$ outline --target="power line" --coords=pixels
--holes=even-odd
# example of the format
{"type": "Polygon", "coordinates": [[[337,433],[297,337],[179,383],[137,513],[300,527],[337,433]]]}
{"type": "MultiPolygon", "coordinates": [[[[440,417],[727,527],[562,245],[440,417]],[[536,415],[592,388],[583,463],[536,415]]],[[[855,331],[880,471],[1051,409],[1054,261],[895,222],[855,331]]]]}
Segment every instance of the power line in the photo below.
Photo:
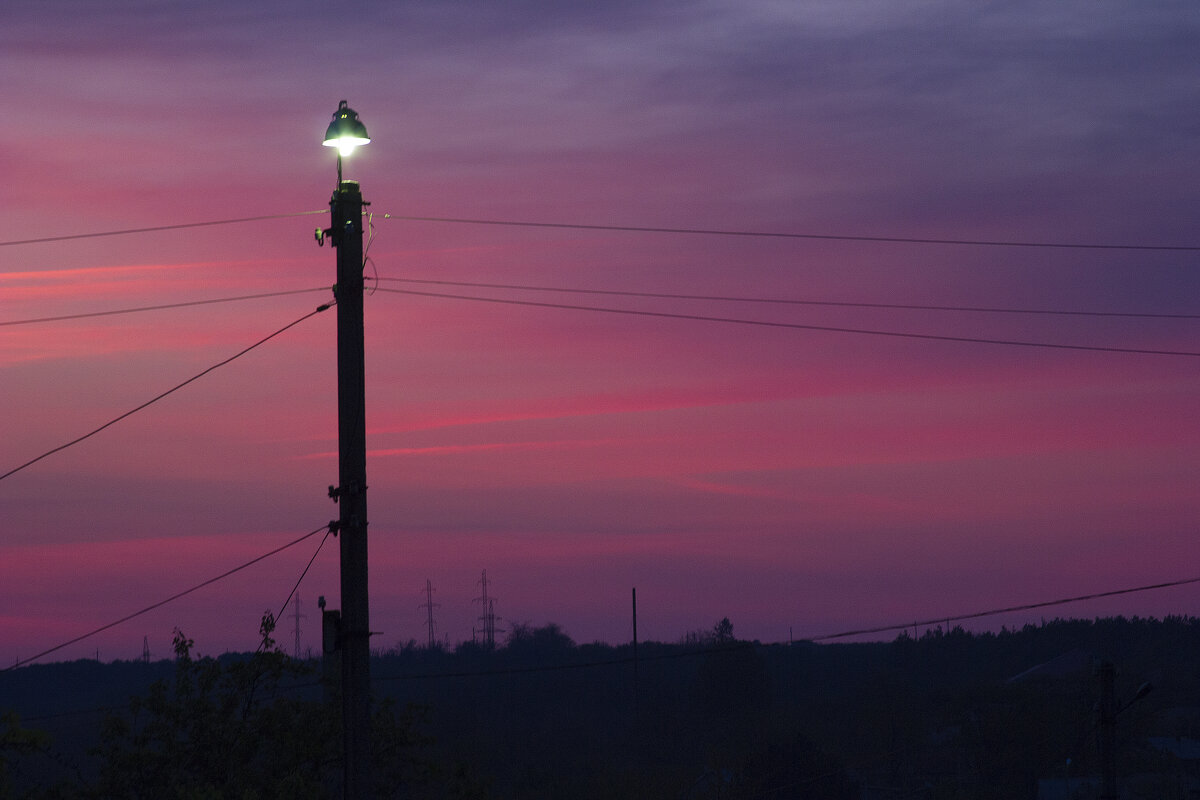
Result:
{"type": "Polygon", "coordinates": [[[1030,610],[1083,601],[1191,584],[1200,582],[1200,577],[1191,578],[1131,588],[1115,590],[1002,608],[951,616],[939,616],[933,619],[916,621],[892,625],[854,630],[810,638],[806,641],[823,641],[853,636],[901,630],[917,626],[925,626],[997,615],[1007,613],[1030,610]]]}
{"type": "Polygon", "coordinates": [[[64,444],[54,448],[0,475],[0,481],[52,455],[84,441],[122,420],[142,410],[215,370],[230,363],[302,322],[330,308],[333,303],[320,305],[314,310],[254,343],[235,354],[211,366],[206,369],[134,408],[116,417],[93,430],[64,444]]]}
{"type": "Polygon", "coordinates": [[[384,214],[382,218],[411,221],[500,226],[652,233],[706,235],[759,238],[776,238],[887,243],[1035,248],[1155,251],[1200,251],[1200,245],[1161,245],[1043,242],[1008,240],[982,240],[825,234],[718,229],[655,227],[603,224],[589,224],[419,216],[384,214]]]}
{"type": "MultiPolygon", "coordinates": [[[[527,291],[725,302],[898,310],[926,310],[956,312],[1152,319],[1200,319],[1200,314],[1131,312],[1105,312],[1101,311],[971,306],[954,306],[819,300],[741,296],[708,295],[622,290],[607,290],[566,287],[386,277],[375,277],[378,281],[416,284],[527,291]]],[[[166,304],[105,310],[67,315],[0,321],[0,327],[66,321],[199,306],[329,291],[329,287],[322,287],[205,299],[166,304]]]]}
{"type": "Polygon", "coordinates": [[[292,599],[300,584],[321,551],[333,530],[332,524],[327,527],[325,538],[323,537],[316,550],[289,593],[275,618],[277,620],[281,617],[288,604],[292,599]]]}
{"type": "Polygon", "coordinates": [[[526,285],[383,277],[377,277],[379,281],[400,282],[417,284],[530,291],[669,299],[817,306],[898,310],[923,310],[1012,314],[1164,319],[1200,319],[1200,314],[1182,314],[1011,308],[1005,307],[952,306],[839,301],[668,293],[621,290],[608,290],[526,285]]]}
{"type": "MultiPolygon", "coordinates": [[[[1042,309],[984,306],[956,306],[776,298],[735,295],[707,295],[626,290],[611,290],[570,287],[385,277],[377,277],[376,281],[459,287],[630,297],[766,304],[894,310],[925,310],[954,312],[1148,319],[1200,319],[1200,314],[1135,312],[1113,312],[1082,310],[1042,309]]],[[[199,306],[329,291],[329,286],[215,298],[174,303],[86,312],[74,314],[0,321],[0,327],[66,321],[199,306]]]]}
{"type": "Polygon", "coordinates": [[[0,321],[0,326],[11,326],[51,322],[67,321],[150,311],[164,310],[248,300],[269,298],[324,291],[329,291],[329,287],[318,287],[314,288],[273,292],[183,302],[82,313],[68,315],[5,321],[0,321]]]}
{"type": "Polygon", "coordinates": [[[21,240],[0,241],[0,246],[11,246],[46,243],[114,236],[204,227],[305,216],[328,213],[327,210],[266,215],[211,221],[175,224],[129,229],[112,230],[79,234],[62,235],[21,240]]]}
{"type": "MultiPolygon", "coordinates": [[[[773,238],[884,243],[1033,248],[1191,252],[1200,251],[1200,245],[1174,245],[1052,242],[857,235],[718,229],[574,223],[383,214],[381,218],[408,221],[516,227],[718,236],[753,238],[773,238]]],[[[327,208],[322,210],[265,215],[222,220],[186,223],[53,236],[19,240],[0,241],[0,246],[13,246],[195,228],[314,215],[328,213],[327,208]]]]}
{"type": "Polygon", "coordinates": [[[328,531],[330,526],[326,524],[294,540],[214,577],[114,621],[43,651],[35,655],[18,661],[0,671],[7,672],[102,632],[117,626],[230,576],[282,551],[294,546],[323,531],[328,531]]]}
{"type": "Polygon", "coordinates": [[[794,323],[641,310],[553,303],[462,295],[411,290],[378,288],[379,292],[512,305],[619,314],[732,324],[912,339],[939,341],[1098,352],[1174,356],[1200,357],[1200,352],[1158,349],[1058,343],[902,332],[794,323]]]}

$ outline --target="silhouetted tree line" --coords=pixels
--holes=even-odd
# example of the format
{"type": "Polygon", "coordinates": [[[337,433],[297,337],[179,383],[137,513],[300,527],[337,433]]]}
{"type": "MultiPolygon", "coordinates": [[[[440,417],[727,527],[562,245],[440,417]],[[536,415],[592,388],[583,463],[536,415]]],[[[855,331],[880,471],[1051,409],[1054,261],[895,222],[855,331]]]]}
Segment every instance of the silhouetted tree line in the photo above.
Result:
{"type": "MultiPolygon", "coordinates": [[[[1107,658],[1119,666],[1117,697],[1132,698],[1135,686],[1149,679],[1156,691],[1120,714],[1121,774],[1138,775],[1150,798],[1184,798],[1195,767],[1145,744],[1147,735],[1200,737],[1200,622],[1192,618],[1091,620],[1054,622],[991,634],[936,629],[886,643],[765,645],[738,640],[728,618],[673,643],[643,642],[638,647],[575,643],[559,626],[513,625],[501,647],[466,643],[452,649],[403,644],[374,657],[376,773],[380,797],[565,798],[1035,798],[1038,780],[1097,774],[1094,658],[1107,658]]],[[[80,662],[24,668],[0,677],[0,705],[40,721],[0,715],[0,798],[178,797],[301,798],[334,796],[340,769],[339,705],[318,679],[317,664],[292,660],[273,645],[269,616],[263,625],[263,646],[255,653],[195,659],[192,642],[178,633],[174,662],[80,662]],[[105,711],[74,716],[90,702],[105,704],[105,711]]]]}

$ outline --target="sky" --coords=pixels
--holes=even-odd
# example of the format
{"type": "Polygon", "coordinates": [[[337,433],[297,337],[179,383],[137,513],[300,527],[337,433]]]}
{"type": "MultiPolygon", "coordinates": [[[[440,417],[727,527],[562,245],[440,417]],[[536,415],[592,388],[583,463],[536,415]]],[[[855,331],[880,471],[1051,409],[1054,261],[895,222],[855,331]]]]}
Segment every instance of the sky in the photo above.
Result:
{"type": "MultiPolygon", "coordinates": [[[[337,180],[333,153],[319,142],[340,99],[358,112],[373,140],[344,164],[371,206],[365,314],[372,646],[427,640],[425,582],[432,586],[437,639],[455,645],[480,626],[483,571],[501,628],[556,623],[577,642],[628,642],[636,587],[639,639],[673,641],[728,616],[739,638],[783,642],[1200,577],[1194,558],[1199,501],[1200,257],[1200,11],[1193,2],[1091,1],[960,3],[909,0],[549,2],[180,3],[46,0],[0,29],[0,158],[7,176],[0,241],[0,474],[83,435],[304,317],[330,299],[336,255],[313,240],[337,180]],[[798,237],[604,230],[603,226],[805,235],[798,237]],[[181,307],[53,321],[27,321],[172,304],[181,307]],[[912,240],[1137,247],[1045,247],[916,242],[912,240]],[[584,226],[489,225],[447,219],[584,226]]],[[[318,595],[339,606],[337,543],[319,531],[338,511],[326,495],[337,473],[335,309],[315,315],[107,429],[0,480],[0,665],[13,664],[132,614],[315,531],[319,533],[240,571],[41,659],[167,657],[177,627],[204,653],[253,648],[262,612],[278,613],[300,580],[277,631],[286,647],[318,648],[318,595]]],[[[1200,583],[965,621],[976,632],[1056,617],[1196,614],[1200,583]]]]}

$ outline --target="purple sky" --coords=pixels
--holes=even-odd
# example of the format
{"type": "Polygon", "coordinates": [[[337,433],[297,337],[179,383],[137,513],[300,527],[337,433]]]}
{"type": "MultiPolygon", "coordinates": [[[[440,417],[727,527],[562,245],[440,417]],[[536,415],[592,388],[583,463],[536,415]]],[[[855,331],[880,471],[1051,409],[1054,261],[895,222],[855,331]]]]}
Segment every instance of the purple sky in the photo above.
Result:
{"type": "MultiPolygon", "coordinates": [[[[374,141],[345,164],[375,212],[368,277],[390,288],[855,329],[1150,350],[1200,351],[1199,320],[1032,315],[684,300],[402,284],[396,278],[622,291],[872,303],[1197,315],[1197,251],[995,247],[641,233],[403,221],[416,216],[883,237],[1194,246],[1200,201],[1200,12],[1192,2],[849,2],[425,3],[133,3],[54,1],[33,5],[0,29],[5,241],[322,210],[335,183],[335,163],[319,138],[341,98],[359,112],[374,141]]],[[[372,621],[379,647],[424,637],[423,585],[433,581],[440,638],[470,639],[484,568],[502,624],[558,622],[577,641],[629,639],[629,589],[638,587],[640,637],[670,641],[728,615],[738,635],[773,642],[1200,576],[1192,564],[1200,472],[1200,359],[901,338],[495,304],[377,292],[366,298],[372,621]]],[[[337,480],[334,311],[309,321],[104,432],[0,482],[0,664],[11,663],[133,612],[292,540],[338,516],[324,489],[337,480]]],[[[315,293],[52,323],[0,326],[0,473],[87,432],[310,312],[328,293],[315,293]]],[[[329,286],[335,257],[311,237],[324,216],[0,247],[0,322],[329,286]]],[[[164,657],[177,625],[205,652],[253,647],[260,613],[278,609],[316,548],[319,536],[210,587],[51,656],[137,658],[144,637],[164,657]]],[[[1058,616],[1194,614],[1200,587],[1189,586],[971,622],[974,631],[1058,616]]],[[[300,587],[305,646],[316,646],[318,594],[337,606],[337,547],[327,543],[300,587]]]]}

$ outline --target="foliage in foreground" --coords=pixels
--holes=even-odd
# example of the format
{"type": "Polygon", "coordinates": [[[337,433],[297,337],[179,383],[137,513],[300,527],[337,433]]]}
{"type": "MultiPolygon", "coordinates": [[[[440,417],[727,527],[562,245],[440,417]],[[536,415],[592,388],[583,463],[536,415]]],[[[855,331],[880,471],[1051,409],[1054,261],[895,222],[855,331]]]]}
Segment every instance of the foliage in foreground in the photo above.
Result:
{"type": "MultiPolygon", "coordinates": [[[[274,618],[266,613],[261,625],[262,644],[252,656],[234,659],[192,658],[193,641],[177,630],[174,639],[176,670],[174,680],[155,682],[146,696],[132,698],[127,713],[107,718],[96,754],[101,764],[99,779],[81,796],[197,800],[236,798],[243,800],[302,800],[336,796],[341,772],[340,701],[326,697],[319,681],[310,679],[311,668],[291,660],[273,641],[274,618]]],[[[417,734],[420,710],[412,707],[399,712],[392,703],[377,703],[373,719],[374,773],[377,797],[421,797],[433,792],[442,797],[471,797],[465,777],[440,770],[421,756],[421,748],[428,742],[417,734]]]]}
{"type": "Polygon", "coordinates": [[[44,732],[28,730],[22,727],[18,716],[14,713],[10,712],[0,715],[0,800],[5,800],[14,796],[9,777],[8,762],[10,756],[18,756],[45,750],[49,744],[49,738],[44,732]]]}

